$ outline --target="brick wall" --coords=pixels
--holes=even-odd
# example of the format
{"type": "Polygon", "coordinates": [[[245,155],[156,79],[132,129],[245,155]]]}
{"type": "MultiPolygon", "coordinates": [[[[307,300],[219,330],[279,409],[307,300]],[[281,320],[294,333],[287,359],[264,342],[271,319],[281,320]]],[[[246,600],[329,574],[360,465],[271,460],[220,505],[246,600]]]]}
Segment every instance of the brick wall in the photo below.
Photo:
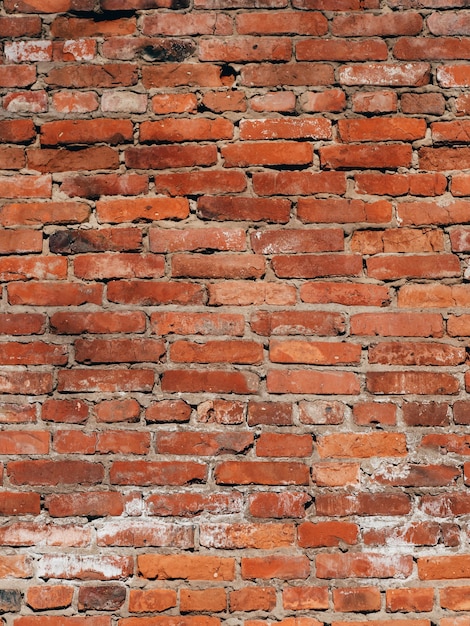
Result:
{"type": "Polygon", "coordinates": [[[0,281],[0,449],[2,468],[0,495],[0,623],[6,626],[281,626],[469,626],[470,603],[470,410],[466,347],[470,333],[470,94],[470,6],[467,0],[191,0],[5,0],[0,3],[0,281]]]}

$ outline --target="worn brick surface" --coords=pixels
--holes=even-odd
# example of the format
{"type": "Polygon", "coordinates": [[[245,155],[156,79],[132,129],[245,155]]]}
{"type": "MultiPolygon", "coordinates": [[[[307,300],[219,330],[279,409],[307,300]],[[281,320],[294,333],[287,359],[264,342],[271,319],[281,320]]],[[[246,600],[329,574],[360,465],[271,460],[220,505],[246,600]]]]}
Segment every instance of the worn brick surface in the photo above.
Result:
{"type": "Polygon", "coordinates": [[[469,626],[470,601],[470,442],[469,361],[470,313],[470,0],[0,0],[0,626],[469,626]]]}

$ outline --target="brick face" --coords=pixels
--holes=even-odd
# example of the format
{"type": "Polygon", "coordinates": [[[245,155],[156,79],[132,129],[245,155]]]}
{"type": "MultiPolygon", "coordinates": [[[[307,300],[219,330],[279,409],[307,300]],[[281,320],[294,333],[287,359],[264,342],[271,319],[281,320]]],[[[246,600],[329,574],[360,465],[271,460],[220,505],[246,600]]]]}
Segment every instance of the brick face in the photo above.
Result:
{"type": "Polygon", "coordinates": [[[470,512],[470,375],[467,350],[470,326],[470,11],[466,0],[6,0],[0,3],[0,622],[6,626],[274,626],[468,626],[470,565],[468,519],[470,512]]]}

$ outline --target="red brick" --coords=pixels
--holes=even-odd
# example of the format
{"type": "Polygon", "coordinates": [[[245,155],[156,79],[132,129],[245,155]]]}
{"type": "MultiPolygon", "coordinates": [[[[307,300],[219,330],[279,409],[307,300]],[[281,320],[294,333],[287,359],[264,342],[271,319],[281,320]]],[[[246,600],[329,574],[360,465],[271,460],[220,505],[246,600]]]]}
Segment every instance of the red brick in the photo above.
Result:
{"type": "Polygon", "coordinates": [[[233,31],[231,16],[219,12],[198,14],[193,12],[184,14],[169,12],[168,13],[144,14],[142,22],[142,31],[144,35],[175,35],[179,36],[190,35],[230,35],[233,31]]]}
{"type": "Polygon", "coordinates": [[[333,254],[311,255],[305,254],[301,256],[288,255],[282,256],[274,256],[271,262],[276,276],[283,278],[318,278],[318,277],[343,275],[348,276],[358,276],[362,274],[362,258],[360,255],[348,254],[333,254]]]}
{"type": "Polygon", "coordinates": [[[240,138],[244,140],[277,139],[303,139],[307,138],[316,139],[327,139],[331,138],[332,128],[330,120],[318,118],[292,119],[281,119],[268,119],[242,120],[240,126],[240,138]]]}
{"type": "Polygon", "coordinates": [[[41,306],[77,306],[81,304],[88,303],[101,304],[102,298],[102,285],[97,285],[65,284],[55,283],[38,282],[34,284],[22,283],[11,284],[7,287],[9,304],[41,306]]]}
{"type": "Polygon", "coordinates": [[[97,369],[85,369],[75,368],[74,370],[60,371],[58,377],[58,391],[69,392],[84,392],[99,391],[103,392],[132,391],[137,391],[148,392],[153,388],[154,382],[154,371],[145,369],[139,370],[127,370],[117,369],[113,370],[97,369]]]}
{"type": "Polygon", "coordinates": [[[345,327],[345,321],[342,314],[333,312],[301,311],[281,311],[270,312],[263,311],[253,314],[250,320],[250,324],[253,331],[257,334],[268,336],[273,335],[318,335],[333,336],[344,333],[345,327]]]}
{"type": "Polygon", "coordinates": [[[377,230],[371,231],[364,231],[358,230],[353,233],[351,240],[351,250],[357,252],[364,254],[376,254],[384,252],[388,253],[395,252],[433,252],[444,251],[444,239],[442,231],[438,230],[414,229],[401,228],[382,231],[377,230]]]}
{"type": "Polygon", "coordinates": [[[33,461],[12,461],[7,464],[7,472],[10,479],[13,484],[22,485],[43,485],[54,486],[62,484],[77,484],[90,485],[100,483],[104,475],[104,469],[101,463],[97,463],[80,461],[31,460],[33,461]]]}
{"type": "Polygon", "coordinates": [[[68,360],[68,351],[67,346],[62,345],[50,344],[36,341],[34,342],[8,342],[0,343],[0,365],[41,365],[45,364],[56,365],[65,365],[68,360]]]}
{"type": "Polygon", "coordinates": [[[245,279],[261,278],[265,272],[265,259],[260,255],[239,255],[225,254],[221,253],[216,255],[194,254],[189,255],[187,254],[174,254],[171,263],[172,275],[175,277],[245,279]]]}
{"type": "Polygon", "coordinates": [[[380,195],[385,194],[394,196],[407,195],[407,194],[421,196],[435,196],[443,194],[446,190],[447,186],[447,180],[445,176],[441,174],[424,173],[420,174],[400,174],[396,173],[392,174],[372,173],[358,173],[355,175],[356,185],[356,190],[362,194],[373,194],[380,195]]]}
{"type": "Polygon", "coordinates": [[[235,562],[233,558],[203,555],[188,555],[190,554],[172,555],[142,554],[137,557],[137,565],[139,573],[145,578],[154,579],[212,580],[225,581],[229,581],[234,579],[235,573],[235,562]]]}
{"type": "Polygon", "coordinates": [[[26,514],[39,515],[41,506],[39,493],[25,492],[10,492],[4,491],[0,493],[0,511],[1,515],[5,516],[28,515],[26,514]]]}
{"type": "Polygon", "coordinates": [[[320,486],[326,486],[333,487],[349,485],[355,485],[359,484],[360,465],[356,463],[326,462],[321,463],[317,463],[313,466],[312,471],[313,479],[316,484],[320,486]]]}
{"type": "Polygon", "coordinates": [[[146,590],[136,589],[131,589],[129,596],[129,612],[134,613],[161,612],[176,606],[177,600],[176,590],[171,589],[150,589],[146,590]]]}
{"type": "Polygon", "coordinates": [[[3,37],[24,37],[40,35],[42,24],[39,16],[9,16],[0,18],[0,31],[3,37]]]}
{"type": "Polygon", "coordinates": [[[411,426],[445,426],[449,424],[448,409],[448,404],[431,402],[429,403],[416,403],[408,402],[402,406],[403,415],[403,419],[406,425],[411,426]]]}
{"type": "Polygon", "coordinates": [[[2,65],[0,68],[0,87],[4,88],[27,87],[33,84],[36,80],[36,67],[24,65],[19,66],[15,65],[2,65]]]}
{"type": "Polygon", "coordinates": [[[363,61],[386,60],[388,55],[386,43],[380,39],[375,39],[371,38],[365,41],[329,40],[316,39],[299,41],[296,46],[296,58],[300,61],[363,61]]]}
{"type": "Polygon", "coordinates": [[[131,281],[121,280],[108,283],[107,291],[108,299],[113,302],[128,304],[136,304],[148,306],[159,304],[202,304],[204,295],[203,288],[199,285],[191,283],[173,282],[131,281]]]}
{"type": "MultiPolygon", "coordinates": [[[[71,89],[88,88],[94,87],[99,88],[110,88],[123,85],[128,86],[135,85],[138,81],[137,66],[131,64],[119,63],[110,63],[112,64],[92,65],[86,65],[82,64],[51,68],[44,81],[53,88],[58,87],[63,87],[71,89]]],[[[112,120],[105,120],[109,122],[112,120]]]]}
{"type": "Polygon", "coordinates": [[[72,586],[60,585],[41,585],[28,588],[26,599],[27,604],[34,610],[39,610],[58,609],[65,608],[71,605],[73,597],[74,590],[72,586]]]}
{"type": "MultiPolygon", "coordinates": [[[[427,285],[406,285],[400,288],[398,302],[399,307],[418,307],[429,308],[444,307],[467,306],[467,302],[469,301],[470,293],[466,285],[454,285],[431,284],[427,285]]],[[[457,318],[455,316],[450,316],[447,324],[449,332],[457,318]]],[[[460,327],[462,331],[465,327],[465,316],[463,316],[463,325],[457,324],[454,328],[460,327]]]]}
{"type": "Polygon", "coordinates": [[[317,452],[321,458],[358,458],[381,457],[405,457],[407,452],[406,439],[402,433],[337,433],[334,435],[324,435],[319,438],[317,442],[317,452]]]}
{"type": "Polygon", "coordinates": [[[228,371],[216,370],[195,371],[189,370],[167,370],[162,374],[161,385],[162,391],[168,392],[199,393],[203,392],[216,393],[226,393],[249,394],[258,393],[259,381],[258,375],[251,372],[228,371]]]}
{"type": "Polygon", "coordinates": [[[5,147],[0,150],[0,169],[5,170],[19,170],[25,167],[26,163],[26,159],[24,149],[17,147],[5,147]]]}
{"type": "Polygon", "coordinates": [[[371,336],[377,335],[382,336],[393,336],[402,337],[406,336],[439,337],[443,337],[443,322],[441,314],[403,313],[394,312],[392,313],[361,313],[351,316],[351,334],[371,336]]]}
{"type": "Polygon", "coordinates": [[[290,92],[273,92],[262,95],[253,97],[250,101],[250,105],[253,111],[262,112],[269,111],[288,112],[292,112],[295,110],[296,102],[296,97],[294,93],[290,92]]]}
{"type": "Polygon", "coordinates": [[[0,316],[0,334],[9,335],[31,335],[44,333],[46,319],[44,315],[32,313],[2,313],[0,316]]]}
{"type": "Polygon", "coordinates": [[[450,435],[442,434],[432,434],[422,436],[421,445],[424,447],[439,448],[442,454],[451,452],[464,455],[468,454],[468,436],[466,435],[448,434],[450,435]]]}
{"type": "Polygon", "coordinates": [[[225,363],[257,364],[263,361],[263,350],[262,345],[254,342],[246,341],[235,341],[225,340],[223,341],[210,341],[203,344],[186,341],[177,341],[172,344],[170,348],[170,359],[175,362],[216,363],[218,362],[225,363]]]}
{"type": "Polygon", "coordinates": [[[207,470],[206,465],[194,462],[156,462],[148,461],[135,460],[131,461],[116,461],[112,463],[110,471],[110,480],[112,484],[125,485],[184,485],[196,481],[202,481],[205,479],[207,470]]]}
{"type": "Polygon", "coordinates": [[[458,392],[459,386],[459,380],[450,374],[429,372],[424,371],[420,372],[409,371],[395,372],[383,372],[370,372],[367,376],[366,384],[369,391],[376,394],[407,394],[430,395],[454,394],[458,392]]]}
{"type": "Polygon", "coordinates": [[[0,545],[7,546],[34,546],[40,543],[47,546],[84,547],[90,544],[91,538],[91,534],[89,530],[79,526],[68,525],[61,527],[32,522],[15,522],[11,524],[3,526],[0,532],[0,545]]]}
{"type": "Polygon", "coordinates": [[[52,194],[52,181],[50,175],[37,176],[31,175],[27,176],[19,175],[13,175],[11,176],[0,176],[0,198],[50,198],[52,194]]]}
{"type": "Polygon", "coordinates": [[[107,340],[95,339],[78,339],[75,343],[75,358],[77,362],[94,363],[119,363],[124,361],[129,363],[148,362],[159,362],[162,356],[165,352],[165,347],[162,341],[151,339],[111,339],[107,340]]]}
{"type": "Polygon", "coordinates": [[[328,587],[298,586],[284,588],[282,595],[284,609],[289,610],[318,610],[327,609],[329,605],[328,596],[328,587]]]}
{"type": "Polygon", "coordinates": [[[53,106],[58,112],[67,113],[82,113],[91,112],[97,110],[99,106],[99,101],[97,95],[93,92],[82,92],[78,91],[74,92],[70,91],[60,91],[53,94],[52,99],[53,106]]]}
{"type": "Polygon", "coordinates": [[[214,146],[200,146],[196,144],[182,146],[168,145],[148,146],[144,146],[128,148],[125,153],[125,159],[127,167],[138,169],[162,169],[184,167],[191,167],[199,165],[214,165],[217,160],[217,148],[214,146]]]}
{"type": "Polygon", "coordinates": [[[250,514],[256,518],[302,518],[306,516],[306,507],[311,501],[307,493],[290,491],[281,493],[265,492],[259,492],[250,495],[248,501],[250,514]]]}
{"type": "Polygon", "coordinates": [[[5,9],[9,12],[40,13],[52,13],[65,12],[71,10],[93,10],[93,3],[89,0],[85,0],[82,2],[79,0],[46,0],[46,2],[42,2],[39,0],[21,0],[17,1],[13,0],[5,0],[5,9]]]}
{"type": "Polygon", "coordinates": [[[441,607],[456,611],[467,611],[470,609],[470,605],[468,596],[469,588],[467,587],[445,587],[440,590],[440,603],[441,607]]]}
{"type": "Polygon", "coordinates": [[[35,128],[32,120],[20,119],[16,119],[14,120],[6,120],[0,121],[0,138],[3,143],[28,143],[35,138],[36,134],[35,128]]]}
{"type": "Polygon", "coordinates": [[[227,40],[221,40],[220,38],[206,39],[202,39],[199,44],[199,59],[202,61],[221,61],[241,63],[246,62],[275,61],[286,61],[290,60],[292,52],[292,44],[290,38],[272,37],[265,36],[261,38],[257,37],[243,36],[245,37],[234,37],[227,40]]]}
{"type": "Polygon", "coordinates": [[[356,363],[360,362],[361,354],[361,346],[353,344],[324,342],[297,341],[291,340],[287,341],[271,340],[269,348],[269,357],[272,362],[285,363],[299,363],[323,365],[330,365],[356,363]]]}
{"type": "Polygon", "coordinates": [[[372,612],[380,610],[381,606],[381,597],[380,590],[374,587],[358,587],[354,588],[333,589],[333,604],[336,612],[372,612]]]}
{"type": "Polygon", "coordinates": [[[225,139],[231,139],[233,136],[233,125],[230,121],[223,119],[214,120],[206,118],[191,119],[167,118],[163,120],[152,122],[142,122],[139,135],[142,142],[162,142],[166,141],[171,142],[202,141],[225,139]]]}
{"type": "MultiPolygon", "coordinates": [[[[117,169],[119,166],[119,156],[117,151],[107,146],[98,147],[84,148],[80,150],[56,149],[42,149],[32,148],[27,150],[28,166],[32,169],[45,173],[54,172],[105,169],[117,169]]],[[[98,178],[85,178],[83,176],[82,180],[92,181],[98,178]]],[[[66,191],[67,185],[61,187],[61,191],[66,191]]],[[[68,186],[71,187],[69,183],[75,179],[68,178],[68,186]]],[[[75,180],[80,181],[77,177],[75,180]]]]}
{"type": "Polygon", "coordinates": [[[206,92],[203,97],[203,105],[208,109],[215,112],[234,111],[246,111],[247,108],[245,95],[243,91],[229,90],[231,91],[217,92],[206,92]]]}
{"type": "Polygon", "coordinates": [[[292,142],[285,141],[283,142],[276,142],[274,151],[272,142],[238,143],[230,144],[222,148],[221,152],[224,159],[224,167],[246,167],[252,165],[298,165],[311,164],[313,159],[313,154],[312,147],[306,143],[292,142]]]}
{"type": "Polygon", "coordinates": [[[0,558],[0,578],[31,578],[33,574],[32,562],[28,556],[24,554],[18,555],[2,555],[0,558]]]}
{"type": "Polygon", "coordinates": [[[151,252],[168,252],[191,251],[208,250],[231,251],[244,251],[246,248],[246,239],[245,230],[238,228],[219,228],[206,227],[202,228],[166,229],[151,228],[149,231],[149,244],[151,252]]]}
{"type": "Polygon", "coordinates": [[[0,402],[0,423],[6,424],[19,423],[31,423],[36,421],[37,405],[30,403],[26,404],[22,404],[6,402],[0,402]]]}
{"type": "Polygon", "coordinates": [[[151,315],[152,330],[158,335],[173,334],[171,333],[184,335],[193,334],[227,335],[242,336],[244,332],[244,319],[242,315],[236,314],[200,313],[186,313],[163,312],[161,313],[155,313],[151,315]]]}
{"type": "Polygon", "coordinates": [[[54,313],[51,317],[51,326],[54,331],[63,334],[79,334],[86,332],[94,334],[111,333],[115,333],[144,332],[146,318],[143,312],[98,311],[89,313],[83,312],[60,312],[54,313]]]}
{"type": "Polygon", "coordinates": [[[326,89],[320,92],[309,92],[303,93],[300,97],[300,102],[302,109],[307,112],[321,112],[325,111],[332,112],[340,112],[344,110],[346,106],[346,94],[340,89],[326,89]]]}
{"type": "Polygon", "coordinates": [[[205,513],[218,515],[225,514],[238,513],[243,505],[243,497],[237,492],[212,493],[211,495],[204,495],[200,493],[181,493],[152,495],[146,501],[146,505],[149,515],[191,517],[205,513]]]}
{"type": "Polygon", "coordinates": [[[81,223],[87,220],[89,216],[90,209],[87,204],[79,202],[46,202],[42,203],[8,203],[3,205],[0,209],[0,222],[3,226],[24,225],[32,226],[42,224],[68,224],[81,223]]]}
{"type": "Polygon", "coordinates": [[[398,107],[398,100],[396,92],[385,90],[381,90],[383,91],[355,93],[352,98],[353,110],[358,113],[367,113],[382,114],[392,112],[396,112],[398,107]]]}
{"type": "Polygon", "coordinates": [[[231,485],[236,484],[286,485],[304,485],[309,483],[309,474],[307,466],[299,462],[240,461],[227,461],[219,464],[216,468],[215,473],[215,477],[217,484],[226,484],[231,485]]]}
{"type": "Polygon", "coordinates": [[[236,16],[236,25],[238,33],[258,35],[265,34],[285,34],[308,35],[320,36],[326,34],[328,26],[326,18],[320,13],[307,13],[301,14],[297,12],[289,11],[278,12],[274,11],[266,12],[258,11],[255,13],[241,13],[236,16]]]}
{"type": "Polygon", "coordinates": [[[225,281],[224,283],[208,284],[209,298],[209,305],[225,305],[247,306],[251,304],[268,304],[281,306],[294,305],[296,297],[295,289],[293,286],[274,283],[248,283],[245,281],[225,281]]]}
{"type": "Polygon", "coordinates": [[[449,278],[455,276],[460,276],[461,271],[460,262],[457,256],[448,254],[434,255],[430,254],[428,255],[388,256],[375,256],[367,260],[367,271],[369,276],[381,280],[396,280],[402,278],[449,278]]]}
{"type": "Polygon", "coordinates": [[[419,13],[407,12],[406,14],[394,13],[387,15],[355,15],[335,16],[332,26],[332,32],[335,36],[344,37],[369,37],[377,35],[382,37],[400,35],[415,35],[419,34],[423,26],[423,19],[419,13]]]}
{"type": "Polygon", "coordinates": [[[248,448],[252,447],[254,442],[252,433],[235,433],[220,431],[216,431],[200,433],[196,432],[168,432],[160,431],[157,437],[156,448],[157,454],[170,455],[182,455],[213,456],[221,454],[237,454],[245,452],[248,448]]]}
{"type": "Polygon", "coordinates": [[[312,402],[306,401],[300,401],[298,406],[299,410],[299,419],[302,424],[311,424],[334,425],[343,423],[350,412],[347,406],[343,403],[334,400],[330,401],[324,400],[317,400],[312,402]]]}
{"type": "Polygon", "coordinates": [[[293,85],[291,86],[304,85],[314,86],[323,85],[330,85],[335,82],[333,69],[329,64],[321,63],[298,62],[295,64],[271,64],[267,63],[249,64],[243,67],[241,71],[241,84],[248,87],[275,87],[279,85],[293,85]]]}
{"type": "MultiPolygon", "coordinates": [[[[197,100],[195,94],[182,94],[172,93],[170,94],[158,94],[152,97],[152,109],[154,113],[159,114],[182,113],[188,112],[193,114],[197,109],[197,100]]],[[[171,14],[166,14],[159,17],[172,16],[171,14]]],[[[184,15],[178,15],[178,17],[187,17],[184,15]]],[[[194,18],[197,16],[188,16],[194,18]]]]}
{"type": "Polygon", "coordinates": [[[136,400],[130,399],[126,399],[122,400],[105,400],[96,405],[95,406],[95,415],[98,422],[108,423],[125,422],[135,422],[139,420],[140,412],[141,407],[136,400]]]}
{"type": "Polygon", "coordinates": [[[232,76],[223,76],[221,66],[212,64],[172,63],[169,62],[165,63],[156,63],[142,67],[142,83],[146,89],[187,86],[190,87],[209,87],[211,88],[229,86],[234,82],[232,76]]]}
{"type": "Polygon", "coordinates": [[[312,453],[313,445],[312,438],[309,434],[301,435],[289,434],[285,433],[281,434],[273,433],[262,433],[259,437],[256,443],[256,455],[259,457],[309,457],[312,453]]]}
{"type": "Polygon", "coordinates": [[[465,358],[465,354],[464,350],[447,344],[403,342],[384,342],[370,347],[368,357],[370,363],[374,363],[400,365],[431,365],[448,366],[457,365],[464,362],[465,358]]]}
{"type": "Polygon", "coordinates": [[[41,252],[43,238],[42,233],[32,230],[21,229],[23,230],[4,230],[0,231],[0,254],[16,254],[28,252],[41,252]]]}
{"type": "Polygon", "coordinates": [[[410,38],[404,37],[399,39],[393,48],[393,54],[395,58],[402,60],[437,60],[470,59],[470,41],[460,38],[441,37],[437,39],[431,39],[424,37],[416,37],[410,38]]]}
{"type": "Polygon", "coordinates": [[[107,492],[91,491],[92,492],[53,494],[46,495],[45,506],[49,513],[53,517],[72,517],[77,516],[86,517],[96,517],[117,516],[122,515],[124,510],[123,501],[123,496],[117,492],[105,491],[107,492]]]}
{"type": "MultiPolygon", "coordinates": [[[[406,588],[402,589],[386,589],[386,607],[388,612],[423,612],[432,611],[434,603],[434,590],[429,588],[406,588]]],[[[441,599],[443,592],[441,590],[441,599]]]]}
{"type": "Polygon", "coordinates": [[[392,217],[392,206],[389,202],[384,200],[370,203],[366,203],[361,200],[333,199],[323,199],[299,198],[298,205],[298,216],[301,221],[307,223],[351,223],[358,222],[381,223],[390,222],[392,217]]]}
{"type": "Polygon", "coordinates": [[[98,221],[110,223],[153,221],[167,219],[183,219],[187,217],[189,213],[189,205],[187,200],[183,198],[139,198],[108,200],[98,200],[96,209],[98,221]]]}
{"type": "MultiPolygon", "coordinates": [[[[70,554],[66,556],[46,554],[42,556],[41,560],[37,568],[38,576],[45,579],[54,578],[70,580],[105,580],[124,579],[132,575],[133,569],[133,558],[127,556],[99,555],[101,556],[89,555],[80,555],[70,554]]],[[[107,620],[103,626],[109,626],[107,620]]],[[[80,619],[88,620],[88,617],[80,619]]]]}
{"type": "Polygon", "coordinates": [[[317,394],[355,395],[359,393],[360,387],[359,380],[354,372],[322,372],[310,370],[270,370],[267,375],[267,380],[266,382],[268,391],[272,393],[317,394]]]}
{"type": "Polygon", "coordinates": [[[230,592],[229,597],[230,612],[243,611],[272,611],[276,604],[276,590],[272,587],[246,587],[230,592]]]}
{"type": "Polygon", "coordinates": [[[421,580],[432,580],[455,579],[469,578],[470,558],[468,554],[461,554],[459,555],[446,556],[426,557],[418,558],[418,575],[421,580]]]}
{"type": "Polygon", "coordinates": [[[203,219],[222,221],[228,220],[233,221],[245,220],[254,221],[264,221],[278,223],[285,223],[289,221],[290,215],[291,203],[289,200],[281,198],[273,198],[265,199],[245,197],[228,196],[216,197],[205,196],[198,199],[197,208],[197,216],[203,219]]]}
{"type": "Polygon", "coordinates": [[[407,577],[411,574],[413,562],[411,556],[405,555],[400,555],[388,556],[379,554],[363,553],[346,553],[344,554],[320,554],[316,556],[316,574],[318,578],[374,578],[407,577]]]}
{"type": "Polygon", "coordinates": [[[104,610],[108,611],[117,610],[123,605],[126,599],[126,588],[121,584],[105,584],[107,585],[88,586],[84,586],[79,589],[78,602],[78,606],[79,610],[104,610]]]}
{"type": "Polygon", "coordinates": [[[295,538],[295,528],[293,524],[289,523],[267,523],[255,524],[200,524],[200,544],[207,548],[238,549],[251,548],[258,549],[274,549],[292,546],[295,538]]]}
{"type": "Polygon", "coordinates": [[[164,275],[164,258],[158,255],[148,254],[143,255],[139,254],[127,253],[119,253],[121,254],[107,253],[81,255],[75,256],[74,261],[73,268],[75,276],[84,280],[122,278],[158,278],[164,275]]]}
{"type": "MultiPolygon", "coordinates": [[[[421,148],[419,151],[419,166],[423,169],[438,171],[455,170],[466,169],[469,162],[470,164],[470,148],[467,146],[449,148],[445,147],[431,148],[421,148]]],[[[457,211],[465,201],[456,201],[455,203],[451,203],[446,207],[449,213],[450,218],[456,209],[457,211]]],[[[434,209],[438,215],[444,213],[443,208],[438,206],[434,209]]]]}
{"type": "Polygon", "coordinates": [[[305,548],[330,547],[342,545],[353,545],[357,543],[359,536],[359,529],[356,524],[348,522],[328,521],[324,522],[303,522],[298,527],[298,538],[299,546],[305,548]]]}
{"type": "Polygon", "coordinates": [[[244,403],[239,401],[219,400],[208,400],[198,405],[196,413],[196,419],[198,423],[212,423],[232,425],[239,424],[244,423],[245,407],[244,403]]]}
{"type": "Polygon", "coordinates": [[[67,120],[47,122],[42,125],[41,130],[41,144],[46,145],[107,142],[114,145],[132,140],[133,130],[133,126],[131,120],[107,119],[95,119],[91,120],[67,120]]]}
{"type": "Polygon", "coordinates": [[[181,589],[180,594],[180,607],[181,611],[187,612],[191,611],[196,612],[210,611],[211,612],[220,612],[226,610],[227,605],[226,590],[219,588],[212,588],[210,589],[197,590],[185,589],[181,589]]]}
{"type": "Polygon", "coordinates": [[[34,371],[27,372],[24,370],[5,370],[0,375],[0,393],[7,394],[19,394],[26,393],[29,395],[41,395],[51,393],[53,386],[52,376],[50,373],[34,371]]]}
{"type": "Polygon", "coordinates": [[[341,138],[345,142],[372,141],[411,141],[424,138],[427,127],[425,120],[409,118],[371,118],[367,119],[339,120],[338,124],[338,128],[341,138]]]}
{"type": "Polygon", "coordinates": [[[306,556],[298,556],[270,555],[263,557],[242,557],[241,562],[241,573],[243,579],[277,579],[286,580],[305,579],[309,577],[310,573],[310,562],[306,556]]]}
{"type": "Polygon", "coordinates": [[[460,470],[450,466],[436,465],[416,465],[412,464],[399,467],[398,475],[393,474],[396,470],[396,466],[384,466],[374,475],[374,480],[382,484],[388,484],[396,486],[438,487],[453,484],[460,476],[460,470]]]}
{"type": "Polygon", "coordinates": [[[403,113],[412,114],[420,114],[443,115],[445,110],[446,104],[445,98],[440,93],[418,94],[406,93],[401,95],[401,108],[403,113]]]}
{"type": "Polygon", "coordinates": [[[300,289],[300,297],[303,302],[327,304],[336,303],[351,306],[357,305],[362,306],[385,306],[389,301],[389,291],[387,287],[368,284],[351,284],[328,282],[314,282],[303,284],[300,289]]]}
{"type": "Polygon", "coordinates": [[[348,146],[338,145],[325,146],[320,148],[320,156],[322,167],[329,169],[336,169],[347,168],[358,169],[380,168],[395,169],[401,167],[410,167],[411,163],[412,153],[411,146],[400,144],[388,144],[386,146],[378,145],[352,145],[348,146]]]}
{"type": "Polygon", "coordinates": [[[108,524],[107,526],[98,530],[96,541],[98,546],[102,546],[141,547],[145,546],[166,547],[177,547],[186,549],[194,547],[193,529],[188,526],[183,527],[175,524],[157,524],[153,521],[133,520],[127,523],[117,522],[108,524]]]}
{"type": "Polygon", "coordinates": [[[289,403],[275,402],[250,402],[248,405],[248,423],[250,426],[262,424],[275,425],[291,425],[293,422],[293,414],[292,407],[289,403]]]}
{"type": "Polygon", "coordinates": [[[430,79],[430,66],[426,63],[417,63],[395,64],[388,63],[380,64],[368,63],[366,64],[344,66],[339,69],[339,83],[349,86],[363,85],[372,86],[410,86],[419,87],[428,84],[430,79]]]}
{"type": "Polygon", "coordinates": [[[214,170],[212,171],[194,171],[186,173],[181,173],[157,174],[155,177],[155,188],[158,193],[168,194],[173,196],[188,195],[221,194],[244,191],[247,184],[245,174],[241,171],[228,171],[214,170]]]}

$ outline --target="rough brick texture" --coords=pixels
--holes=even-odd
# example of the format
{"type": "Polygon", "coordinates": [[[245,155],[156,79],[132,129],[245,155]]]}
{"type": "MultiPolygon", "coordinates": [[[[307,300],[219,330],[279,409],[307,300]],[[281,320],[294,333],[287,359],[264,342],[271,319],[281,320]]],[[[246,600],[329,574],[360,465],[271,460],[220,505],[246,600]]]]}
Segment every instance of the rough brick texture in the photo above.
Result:
{"type": "Polygon", "coordinates": [[[468,356],[470,286],[470,0],[2,0],[0,10],[0,626],[438,626],[470,626],[470,416],[468,356]]]}

